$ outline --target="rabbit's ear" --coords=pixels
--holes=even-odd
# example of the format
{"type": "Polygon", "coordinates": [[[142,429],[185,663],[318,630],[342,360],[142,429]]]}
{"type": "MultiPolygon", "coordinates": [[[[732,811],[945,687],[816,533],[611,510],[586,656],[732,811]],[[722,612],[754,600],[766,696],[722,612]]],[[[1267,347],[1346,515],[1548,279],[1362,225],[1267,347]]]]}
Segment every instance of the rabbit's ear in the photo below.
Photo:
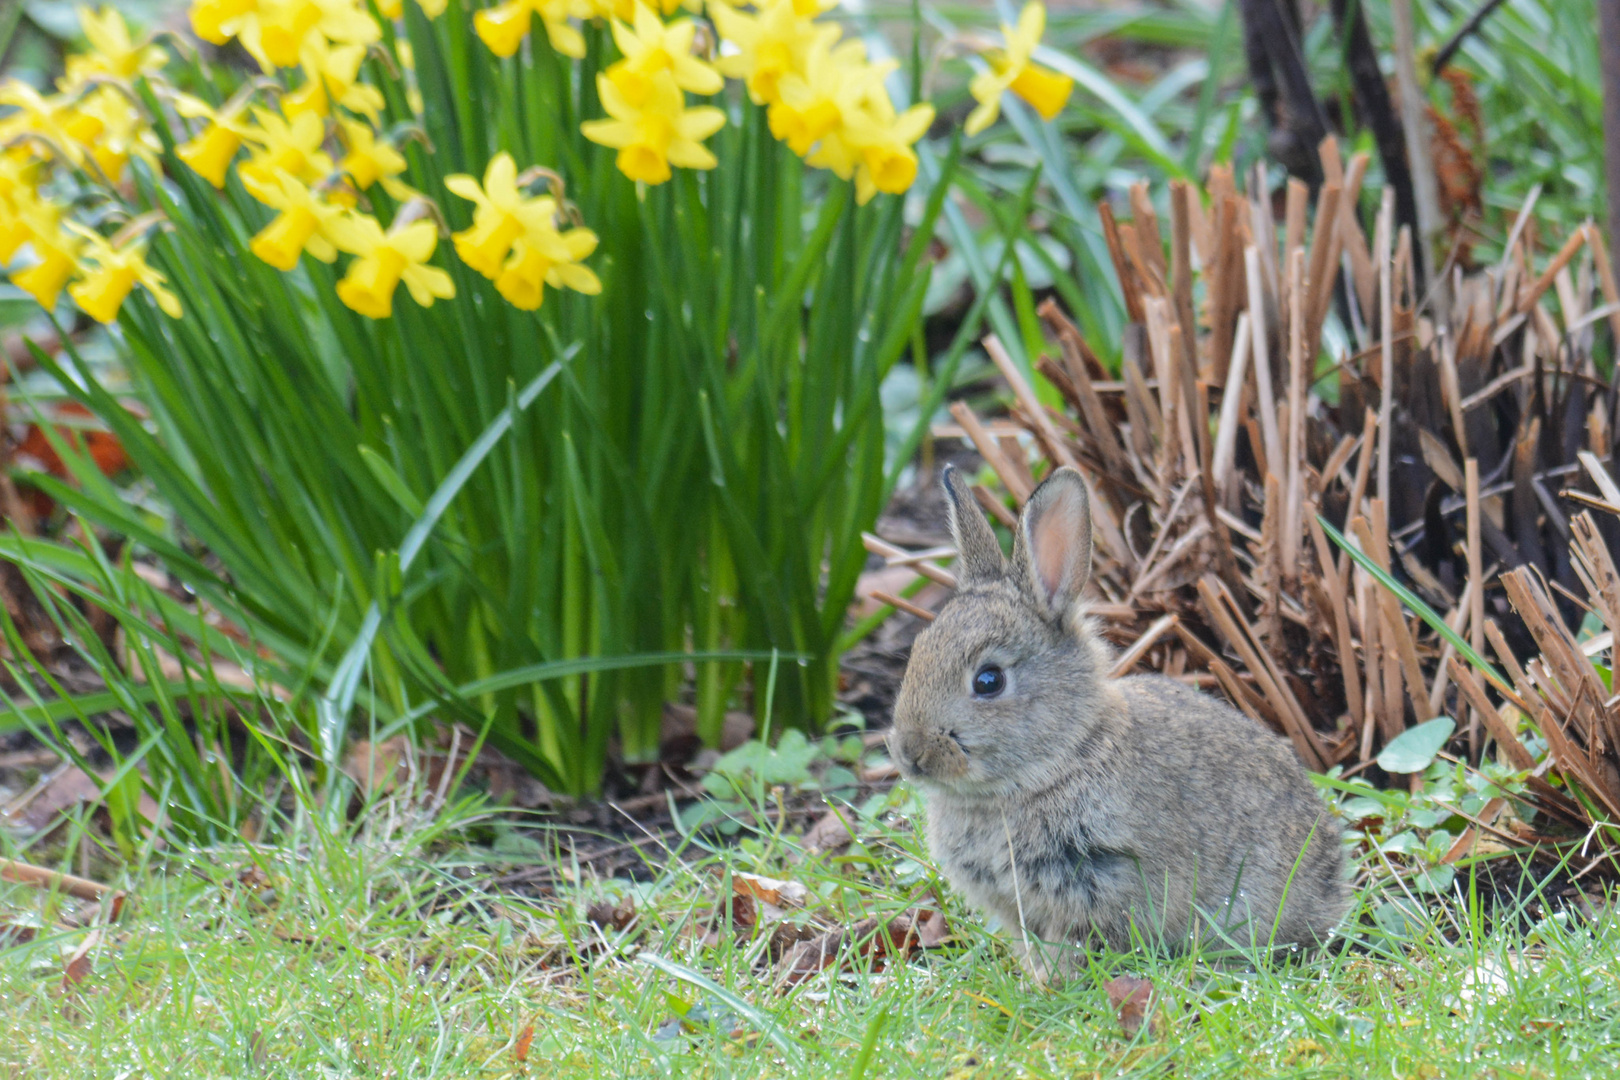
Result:
{"type": "Polygon", "coordinates": [[[1080,473],[1070,466],[1055,470],[1033,493],[1020,515],[1013,560],[1038,608],[1049,618],[1062,619],[1073,609],[1090,574],[1092,553],[1092,525],[1086,484],[1080,473]]]}
{"type": "Polygon", "coordinates": [[[961,584],[992,580],[1002,576],[1004,565],[1000,545],[983,513],[978,506],[968,482],[954,466],[948,465],[943,470],[942,482],[948,507],[951,532],[958,552],[957,573],[961,584]]]}

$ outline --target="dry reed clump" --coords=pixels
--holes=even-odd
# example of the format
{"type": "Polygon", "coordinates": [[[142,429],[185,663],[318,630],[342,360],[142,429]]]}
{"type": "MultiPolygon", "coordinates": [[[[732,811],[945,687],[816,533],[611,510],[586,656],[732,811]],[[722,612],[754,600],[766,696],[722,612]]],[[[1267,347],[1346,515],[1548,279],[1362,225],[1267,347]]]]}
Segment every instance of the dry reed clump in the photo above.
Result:
{"type": "MultiPolygon", "coordinates": [[[[1060,353],[1037,364],[1069,408],[1050,409],[992,336],[983,344],[1014,393],[1007,419],[986,421],[960,403],[951,412],[1006,491],[975,488],[987,510],[1008,525],[1046,468],[1073,463],[1092,483],[1097,537],[1096,609],[1124,649],[1115,673],[1146,667],[1223,692],[1237,707],[1287,735],[1310,768],[1370,768],[1378,751],[1413,725],[1446,714],[1459,719],[1451,750],[1477,765],[1492,740],[1547,810],[1574,825],[1620,820],[1620,696],[1611,696],[1605,668],[1613,634],[1579,644],[1571,629],[1590,610],[1613,632],[1620,601],[1612,557],[1620,520],[1568,514],[1579,502],[1620,514],[1610,459],[1620,395],[1597,374],[1592,345],[1603,321],[1620,343],[1620,299],[1597,229],[1583,224],[1548,258],[1537,252],[1533,194],[1518,214],[1498,265],[1465,269],[1456,253],[1424,296],[1419,296],[1410,234],[1394,230],[1391,193],[1384,192],[1370,242],[1356,213],[1368,159],[1358,154],[1344,168],[1331,138],[1320,147],[1326,181],[1312,206],[1305,185],[1289,181],[1279,229],[1262,166],[1241,194],[1229,168],[1215,167],[1205,192],[1171,183],[1168,253],[1146,184],[1131,188],[1132,221],[1118,221],[1106,202],[1098,210],[1128,315],[1119,378],[1112,379],[1075,326],[1051,300],[1040,309],[1060,353]],[[1488,646],[1511,679],[1459,663],[1456,649],[1328,536],[1318,515],[1441,616],[1481,662],[1488,646]],[[1539,762],[1515,730],[1521,714],[1548,746],[1539,762]],[[1335,313],[1341,331],[1324,357],[1323,327],[1335,313]]],[[[948,570],[871,537],[870,548],[948,584],[948,570]]]]}

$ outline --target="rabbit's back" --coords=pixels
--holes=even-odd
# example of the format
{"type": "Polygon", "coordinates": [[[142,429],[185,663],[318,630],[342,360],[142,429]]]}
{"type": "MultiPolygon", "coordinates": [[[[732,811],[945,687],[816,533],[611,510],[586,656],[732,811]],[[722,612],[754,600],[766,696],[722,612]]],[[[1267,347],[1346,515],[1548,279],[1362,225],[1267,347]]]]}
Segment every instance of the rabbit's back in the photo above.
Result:
{"type": "Polygon", "coordinates": [[[1125,701],[1127,737],[1140,750],[1141,769],[1135,774],[1136,804],[1148,809],[1142,824],[1162,845],[1169,872],[1205,876],[1196,889],[1202,910],[1240,898],[1265,940],[1280,906],[1284,916],[1276,925],[1279,944],[1309,944],[1324,941],[1343,914],[1348,900],[1339,828],[1285,739],[1222,701],[1166,676],[1146,675],[1119,680],[1116,685],[1125,701]],[[1170,788],[1181,793],[1175,800],[1154,799],[1154,792],[1170,788]]]}

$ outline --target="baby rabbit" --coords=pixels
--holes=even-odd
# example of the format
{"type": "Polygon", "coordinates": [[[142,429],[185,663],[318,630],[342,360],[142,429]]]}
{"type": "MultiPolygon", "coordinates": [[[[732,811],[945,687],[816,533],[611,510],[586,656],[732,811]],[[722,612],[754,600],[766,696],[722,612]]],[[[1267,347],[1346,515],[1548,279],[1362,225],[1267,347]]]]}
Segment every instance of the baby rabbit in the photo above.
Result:
{"type": "Polygon", "coordinates": [[[1109,651],[1084,615],[1080,597],[1090,573],[1092,530],[1086,482],[1072,467],[1055,470],[1034,492],[1019,518],[1010,566],[963,477],[947,467],[944,483],[957,550],[958,591],[916,640],[895,708],[888,749],[903,774],[925,795],[928,843],[948,879],[975,905],[1000,917],[1028,970],[1043,980],[1071,968],[1091,942],[1125,952],[1138,943],[1181,950],[1201,941],[1217,947],[1316,945],[1324,942],[1348,906],[1339,831],[1285,740],[1222,702],[1160,674],[1108,679],[1109,651]]]}

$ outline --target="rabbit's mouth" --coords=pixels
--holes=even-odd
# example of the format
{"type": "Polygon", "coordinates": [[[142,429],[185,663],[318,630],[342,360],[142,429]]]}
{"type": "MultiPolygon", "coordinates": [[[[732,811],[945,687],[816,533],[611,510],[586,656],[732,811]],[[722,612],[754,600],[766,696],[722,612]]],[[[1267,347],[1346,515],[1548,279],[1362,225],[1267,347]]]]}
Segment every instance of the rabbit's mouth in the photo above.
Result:
{"type": "Polygon", "coordinates": [[[889,747],[893,758],[905,777],[943,783],[962,778],[969,768],[969,751],[960,736],[954,731],[914,732],[897,731],[890,736],[889,747]]]}

